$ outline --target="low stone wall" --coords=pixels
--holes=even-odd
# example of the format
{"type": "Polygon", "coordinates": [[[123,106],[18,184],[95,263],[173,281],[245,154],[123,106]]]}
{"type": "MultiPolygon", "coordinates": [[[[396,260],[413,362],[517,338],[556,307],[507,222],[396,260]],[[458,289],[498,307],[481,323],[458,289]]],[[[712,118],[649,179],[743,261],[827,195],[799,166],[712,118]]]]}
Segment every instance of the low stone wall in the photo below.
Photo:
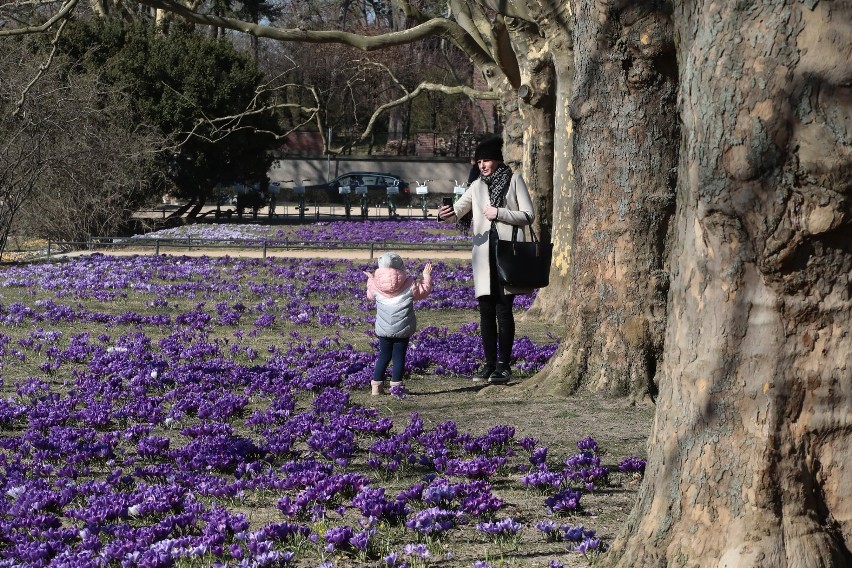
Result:
{"type": "Polygon", "coordinates": [[[470,168],[470,162],[466,160],[394,158],[362,158],[345,156],[331,159],[289,158],[279,159],[269,171],[270,181],[280,181],[285,189],[293,184],[285,180],[305,180],[304,185],[324,183],[342,174],[353,171],[372,171],[396,174],[409,183],[413,194],[417,181],[432,180],[428,184],[430,191],[436,193],[451,193],[456,182],[466,183],[470,168]]]}

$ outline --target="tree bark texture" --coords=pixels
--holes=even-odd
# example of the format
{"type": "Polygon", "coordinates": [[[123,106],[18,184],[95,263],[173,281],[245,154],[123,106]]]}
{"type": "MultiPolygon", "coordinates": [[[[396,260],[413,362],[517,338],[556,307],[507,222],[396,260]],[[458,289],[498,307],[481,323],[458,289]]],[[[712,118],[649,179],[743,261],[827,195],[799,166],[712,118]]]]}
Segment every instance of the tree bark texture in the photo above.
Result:
{"type": "Polygon", "coordinates": [[[654,393],[653,379],[663,350],[668,272],[664,262],[674,207],[674,186],[678,133],[675,110],[677,77],[670,19],[661,2],[617,3],[587,0],[576,2],[574,94],[569,109],[574,124],[573,149],[574,196],[572,216],[573,232],[566,315],[568,335],[550,364],[529,385],[556,394],[568,394],[582,389],[641,400],[654,393]]]}
{"type": "Polygon", "coordinates": [[[678,240],[670,260],[673,268],[665,353],[659,380],[660,390],[645,479],[623,535],[615,543],[606,563],[630,568],[661,566],[772,568],[852,567],[852,363],[852,117],[852,2],[769,0],[747,3],[698,0],[680,3],[673,16],[679,42],[679,112],[683,127],[676,220],[678,240]]]}
{"type": "MultiPolygon", "coordinates": [[[[573,226],[572,222],[573,200],[573,126],[568,109],[573,86],[574,64],[570,3],[546,2],[535,11],[541,41],[536,44],[535,53],[546,54],[548,66],[535,66],[536,73],[530,81],[531,85],[540,84],[539,91],[544,91],[545,70],[550,76],[546,83],[551,94],[546,98],[552,106],[549,123],[529,127],[527,137],[528,156],[525,160],[541,162],[549,157],[551,164],[546,170],[552,177],[550,196],[540,195],[536,212],[539,223],[537,230],[542,237],[551,239],[554,250],[549,286],[539,291],[528,315],[537,318],[545,317],[556,322],[564,321],[567,304],[565,292],[568,283],[573,226]]],[[[539,62],[545,58],[539,54],[539,62]]]]}
{"type": "Polygon", "coordinates": [[[508,25],[513,46],[517,54],[522,84],[515,96],[520,124],[520,136],[522,141],[521,170],[529,188],[535,209],[534,229],[538,236],[550,239],[553,204],[553,174],[555,82],[555,73],[551,55],[537,26],[521,20],[509,20],[508,25]]]}
{"type": "Polygon", "coordinates": [[[500,114],[503,125],[503,154],[505,162],[515,171],[522,174],[529,188],[536,211],[534,230],[540,236],[550,239],[553,202],[553,173],[554,89],[555,77],[550,55],[536,26],[524,20],[510,19],[507,25],[520,76],[521,86],[516,90],[506,81],[501,82],[500,114]]]}

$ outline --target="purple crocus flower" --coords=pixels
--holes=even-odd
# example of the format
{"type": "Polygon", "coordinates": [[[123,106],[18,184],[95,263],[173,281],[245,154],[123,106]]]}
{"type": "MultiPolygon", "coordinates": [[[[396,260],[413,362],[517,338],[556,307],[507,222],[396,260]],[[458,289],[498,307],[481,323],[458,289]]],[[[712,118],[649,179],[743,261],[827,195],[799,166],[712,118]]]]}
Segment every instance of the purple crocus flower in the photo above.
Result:
{"type": "Polygon", "coordinates": [[[644,473],[646,465],[646,461],[635,456],[630,456],[625,458],[619,462],[619,470],[623,472],[627,472],[644,473]]]}
{"type": "Polygon", "coordinates": [[[560,514],[574,512],[580,510],[580,503],[581,493],[570,488],[567,488],[544,500],[549,512],[560,514]]]}
{"type": "Polygon", "coordinates": [[[506,517],[497,521],[489,521],[477,523],[476,528],[480,531],[496,539],[504,539],[515,536],[524,526],[510,517],[506,517]]]}

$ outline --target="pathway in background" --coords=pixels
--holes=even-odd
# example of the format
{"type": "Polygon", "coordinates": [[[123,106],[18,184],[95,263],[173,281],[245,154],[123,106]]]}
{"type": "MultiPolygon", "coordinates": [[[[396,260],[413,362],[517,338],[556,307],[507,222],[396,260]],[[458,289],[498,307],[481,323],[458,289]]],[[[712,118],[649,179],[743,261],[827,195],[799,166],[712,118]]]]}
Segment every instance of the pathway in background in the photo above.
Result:
{"type": "MultiPolygon", "coordinates": [[[[240,219],[233,206],[220,206],[220,218],[216,218],[217,206],[204,206],[197,220],[204,222],[236,223],[291,224],[300,222],[299,214],[294,203],[284,203],[277,206],[271,218],[267,206],[260,209],[256,218],[248,210],[240,219]]],[[[341,205],[325,205],[315,206],[308,204],[304,218],[305,223],[320,221],[345,220],[345,208],[341,205]]],[[[149,209],[141,210],[134,214],[134,218],[141,219],[162,220],[178,209],[177,205],[165,204],[149,209]]],[[[397,207],[397,215],[403,219],[423,219],[423,212],[420,206],[411,206],[397,207]]],[[[389,219],[386,208],[370,206],[367,220],[385,220],[389,219]]],[[[359,207],[353,205],[350,215],[350,220],[355,221],[361,220],[359,207]]],[[[427,208],[427,219],[437,220],[437,207],[427,208]]]]}
{"type": "MultiPolygon", "coordinates": [[[[265,257],[298,258],[320,258],[362,260],[371,260],[370,249],[328,249],[294,250],[268,250],[265,257]]],[[[159,249],[159,254],[198,257],[202,256],[219,257],[263,258],[263,249],[251,248],[194,248],[190,250],[183,248],[170,249],[164,246],[159,249]]],[[[421,259],[434,261],[449,260],[470,260],[471,252],[467,250],[446,251],[442,250],[406,250],[398,252],[405,259],[421,259]]],[[[76,251],[52,255],[58,257],[77,257],[100,253],[116,256],[154,255],[154,249],[149,247],[136,248],[108,249],[96,251],[76,251]]],[[[388,250],[375,251],[374,258],[385,252],[395,252],[388,250]]]]}

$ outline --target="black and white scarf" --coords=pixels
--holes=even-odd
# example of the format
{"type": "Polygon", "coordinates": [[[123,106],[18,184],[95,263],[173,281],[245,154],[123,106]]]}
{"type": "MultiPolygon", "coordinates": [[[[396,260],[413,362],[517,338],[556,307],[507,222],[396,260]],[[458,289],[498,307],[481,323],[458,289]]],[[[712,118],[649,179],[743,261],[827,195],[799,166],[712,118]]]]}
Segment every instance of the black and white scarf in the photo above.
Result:
{"type": "Polygon", "coordinates": [[[501,163],[494,172],[487,176],[480,176],[480,179],[488,186],[489,190],[490,204],[495,207],[500,207],[502,206],[512,178],[512,171],[505,163],[501,163]]]}
{"type": "MultiPolygon", "coordinates": [[[[502,207],[510,184],[512,176],[512,171],[505,163],[501,163],[490,175],[478,177],[488,186],[490,204],[495,207],[502,207]]],[[[463,233],[467,234],[470,228],[472,220],[472,212],[469,212],[459,220],[458,224],[463,233]]]]}

